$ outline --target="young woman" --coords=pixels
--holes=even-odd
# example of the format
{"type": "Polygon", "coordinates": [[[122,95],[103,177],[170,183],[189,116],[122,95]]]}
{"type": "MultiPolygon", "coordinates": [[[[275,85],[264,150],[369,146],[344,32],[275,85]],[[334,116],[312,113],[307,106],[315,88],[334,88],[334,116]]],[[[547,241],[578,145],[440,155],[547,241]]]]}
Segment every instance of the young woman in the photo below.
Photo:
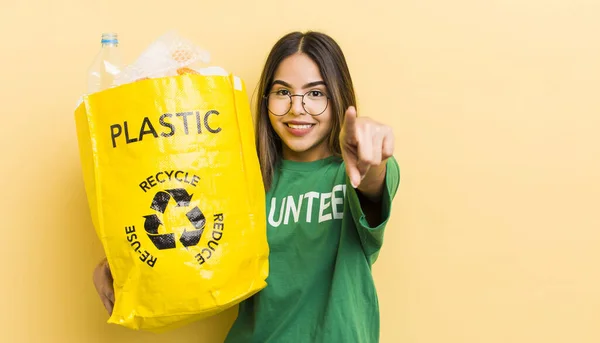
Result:
{"type": "MultiPolygon", "coordinates": [[[[256,295],[240,304],[238,317],[227,336],[226,343],[374,343],[379,341],[379,314],[378,301],[371,270],[383,242],[383,233],[391,212],[391,204],[399,183],[399,168],[393,156],[394,140],[391,128],[366,117],[357,116],[355,95],[351,78],[343,53],[337,43],[326,34],[315,32],[294,32],[282,37],[274,46],[268,57],[259,82],[257,107],[256,144],[267,195],[267,233],[270,251],[268,286],[256,295]]],[[[98,292],[110,313],[114,300],[110,272],[105,262],[96,267],[94,279],[98,292]]]]}

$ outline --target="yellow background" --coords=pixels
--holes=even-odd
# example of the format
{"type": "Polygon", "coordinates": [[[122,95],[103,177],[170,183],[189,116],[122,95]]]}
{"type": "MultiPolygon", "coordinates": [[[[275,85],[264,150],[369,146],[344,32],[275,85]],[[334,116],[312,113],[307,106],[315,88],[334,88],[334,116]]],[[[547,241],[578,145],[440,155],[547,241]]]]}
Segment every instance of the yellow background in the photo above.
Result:
{"type": "Polygon", "coordinates": [[[337,39],[347,55],[360,100],[359,112],[392,125],[396,135],[396,155],[402,168],[402,181],[382,252],[374,271],[380,296],[383,343],[600,342],[600,181],[600,14],[598,0],[490,0],[312,1],[124,1],[58,0],[50,1],[0,0],[1,57],[0,61],[2,173],[2,242],[0,253],[2,264],[0,327],[1,342],[221,342],[235,315],[235,310],[160,337],[105,324],[107,317],[91,283],[91,271],[103,253],[90,222],[79,163],[73,115],[76,100],[86,85],[86,70],[98,50],[101,31],[119,31],[124,56],[129,63],[156,37],[172,28],[211,51],[214,62],[243,77],[251,94],[268,51],[277,38],[292,29],[322,29],[337,39]]]}

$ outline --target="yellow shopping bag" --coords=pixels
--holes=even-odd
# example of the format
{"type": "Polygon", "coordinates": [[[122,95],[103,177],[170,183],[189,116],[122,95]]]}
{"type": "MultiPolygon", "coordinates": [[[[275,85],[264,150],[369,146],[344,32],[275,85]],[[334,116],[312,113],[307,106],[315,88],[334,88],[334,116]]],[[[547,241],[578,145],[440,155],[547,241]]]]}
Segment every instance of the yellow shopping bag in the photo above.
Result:
{"type": "Polygon", "coordinates": [[[81,161],[87,195],[94,227],[103,245],[114,279],[116,302],[109,322],[134,329],[160,331],[213,315],[242,301],[265,287],[268,273],[268,247],[266,239],[265,195],[255,148],[252,119],[243,81],[235,76],[186,75],[138,81],[86,96],[75,114],[81,161]]]}

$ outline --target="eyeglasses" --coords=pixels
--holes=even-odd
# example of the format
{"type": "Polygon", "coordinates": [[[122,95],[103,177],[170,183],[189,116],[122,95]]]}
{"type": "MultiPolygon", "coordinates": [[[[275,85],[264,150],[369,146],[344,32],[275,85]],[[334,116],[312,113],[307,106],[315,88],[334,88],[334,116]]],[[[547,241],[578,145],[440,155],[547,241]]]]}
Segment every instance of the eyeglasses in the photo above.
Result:
{"type": "Polygon", "coordinates": [[[313,90],[309,91],[304,94],[292,94],[287,90],[277,90],[279,91],[272,92],[264,96],[269,112],[277,116],[284,116],[289,112],[292,106],[292,97],[302,97],[302,105],[305,112],[313,116],[321,115],[327,109],[329,97],[321,91],[317,90],[313,90]]]}

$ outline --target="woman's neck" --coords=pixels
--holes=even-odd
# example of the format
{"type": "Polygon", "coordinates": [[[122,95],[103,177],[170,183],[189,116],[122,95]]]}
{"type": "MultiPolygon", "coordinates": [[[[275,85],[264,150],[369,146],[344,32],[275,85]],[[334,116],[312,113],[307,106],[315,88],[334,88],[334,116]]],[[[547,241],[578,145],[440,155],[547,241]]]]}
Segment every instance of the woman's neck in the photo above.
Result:
{"type": "Polygon", "coordinates": [[[322,149],[311,151],[311,150],[299,152],[295,152],[284,146],[282,150],[282,159],[287,160],[298,162],[311,162],[323,159],[332,156],[332,152],[328,149],[322,149]]]}

